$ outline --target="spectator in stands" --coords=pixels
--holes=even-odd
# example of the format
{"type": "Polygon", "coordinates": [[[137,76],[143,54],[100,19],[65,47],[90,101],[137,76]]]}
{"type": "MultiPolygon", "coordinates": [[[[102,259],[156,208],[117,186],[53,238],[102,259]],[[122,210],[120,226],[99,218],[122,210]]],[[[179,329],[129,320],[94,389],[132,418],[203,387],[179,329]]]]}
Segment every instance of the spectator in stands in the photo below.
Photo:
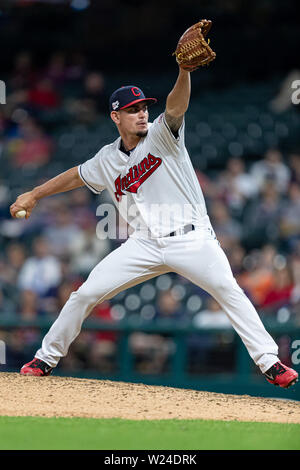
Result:
{"type": "Polygon", "coordinates": [[[231,217],[227,207],[221,200],[215,200],[211,206],[211,212],[210,217],[217,237],[222,247],[226,251],[228,251],[232,244],[237,243],[240,239],[242,235],[242,228],[239,222],[235,220],[231,217]]]}
{"type": "Polygon", "coordinates": [[[273,243],[277,241],[279,237],[279,233],[278,222],[284,209],[284,204],[281,198],[274,180],[266,178],[259,198],[252,201],[244,214],[244,233],[247,244],[253,247],[259,247],[267,240],[273,243]]]}
{"type": "Polygon", "coordinates": [[[77,50],[68,53],[67,75],[67,78],[69,83],[74,82],[79,82],[83,81],[83,79],[87,72],[86,57],[86,55],[77,50]]]}
{"type": "Polygon", "coordinates": [[[19,365],[19,363],[27,359],[26,349],[29,345],[28,336],[27,338],[26,332],[24,328],[16,328],[9,331],[6,335],[5,339],[6,349],[6,361],[7,365],[11,368],[17,368],[19,365]]]}
{"type": "Polygon", "coordinates": [[[71,192],[68,199],[68,207],[72,207],[72,217],[74,224],[80,229],[80,235],[76,239],[69,254],[71,255],[70,261],[72,272],[85,276],[89,273],[96,263],[111,251],[111,243],[109,238],[100,238],[98,229],[97,228],[96,205],[93,205],[90,192],[83,188],[71,192]]]}
{"type": "Polygon", "coordinates": [[[96,212],[98,203],[92,199],[91,192],[84,188],[80,188],[67,194],[68,200],[68,206],[72,208],[72,213],[74,222],[81,228],[84,229],[88,228],[90,225],[94,224],[94,228],[96,226],[97,220],[96,212]]]}
{"type": "Polygon", "coordinates": [[[73,255],[74,253],[78,254],[78,251],[84,243],[84,231],[75,224],[71,210],[68,206],[60,201],[60,203],[56,210],[52,224],[51,224],[42,231],[43,236],[47,239],[51,252],[57,256],[73,255]]]}
{"type": "Polygon", "coordinates": [[[264,246],[261,250],[253,250],[244,260],[245,272],[239,277],[239,284],[248,294],[253,303],[258,307],[260,306],[266,295],[266,292],[270,289],[273,284],[274,261],[277,253],[276,247],[270,244],[264,246]]]}
{"type": "Polygon", "coordinates": [[[6,252],[6,279],[11,285],[15,285],[21,269],[26,259],[26,255],[25,248],[23,244],[18,242],[13,242],[7,245],[5,252],[6,252]]]}
{"type": "Polygon", "coordinates": [[[198,169],[194,169],[198,180],[203,192],[205,198],[209,206],[211,200],[214,200],[218,195],[219,197],[219,191],[218,182],[211,178],[206,174],[198,169]]]}
{"type": "MultiPolygon", "coordinates": [[[[172,356],[175,346],[174,339],[167,335],[157,333],[153,334],[149,334],[140,332],[135,332],[130,335],[129,340],[130,347],[135,358],[137,370],[141,373],[146,373],[157,374],[162,373],[168,370],[170,357],[172,356]]],[[[163,322],[167,321],[173,324],[185,318],[184,312],[177,297],[170,290],[160,292],[157,301],[156,313],[154,317],[154,321],[163,322]]]]}
{"type": "Polygon", "coordinates": [[[36,308],[42,310],[42,299],[49,297],[53,297],[55,290],[58,286],[61,280],[61,271],[59,262],[51,253],[46,239],[42,237],[38,237],[33,240],[32,247],[33,255],[27,258],[21,269],[18,279],[18,288],[22,291],[27,303],[31,306],[36,305],[36,308]],[[39,305],[36,304],[40,299],[41,301],[39,305]]]}
{"type": "MultiPolygon", "coordinates": [[[[7,181],[1,181],[1,178],[0,181],[0,218],[7,213],[7,208],[10,197],[10,193],[7,181]]],[[[1,148],[0,150],[0,157],[1,157],[1,148]]],[[[1,158],[0,158],[0,162],[1,162],[1,158]]]]}
{"type": "Polygon", "coordinates": [[[283,162],[283,158],[281,153],[278,149],[274,149],[270,148],[266,153],[263,159],[253,164],[251,168],[250,173],[261,191],[264,188],[266,181],[272,179],[275,185],[275,189],[280,193],[285,193],[287,189],[290,180],[291,174],[289,167],[283,162]]]}
{"type": "Polygon", "coordinates": [[[87,330],[83,330],[77,338],[76,340],[70,347],[68,356],[63,358],[59,365],[59,369],[76,372],[90,368],[89,361],[91,346],[94,341],[95,333],[87,330]]]}
{"type": "Polygon", "coordinates": [[[0,284],[0,316],[7,315],[13,315],[15,312],[15,305],[13,301],[6,296],[4,294],[3,289],[1,283],[0,284]]]}
{"type": "Polygon", "coordinates": [[[84,85],[84,89],[83,100],[87,100],[92,102],[94,106],[98,113],[105,112],[107,107],[107,102],[105,92],[105,82],[103,74],[95,71],[96,72],[89,72],[85,78],[84,85]]]}
{"type": "Polygon", "coordinates": [[[300,185],[294,181],[290,186],[288,192],[288,198],[285,203],[281,216],[279,220],[280,230],[280,234],[281,238],[287,242],[289,248],[292,248],[295,241],[300,240],[300,185]]]}
{"type": "Polygon", "coordinates": [[[21,290],[19,294],[19,299],[18,312],[23,320],[34,320],[40,314],[39,307],[39,299],[37,293],[32,290],[27,289],[21,290]]]}
{"type": "Polygon", "coordinates": [[[0,260],[0,284],[2,292],[4,304],[8,304],[11,308],[11,312],[13,315],[16,311],[19,301],[19,290],[17,286],[17,281],[19,274],[20,270],[24,263],[26,255],[25,250],[22,244],[16,243],[12,243],[5,247],[5,250],[3,250],[3,256],[0,260]]]}
{"type": "Polygon", "coordinates": [[[300,322],[300,255],[295,252],[292,256],[290,260],[290,268],[291,268],[294,285],[291,295],[291,303],[298,322],[299,324],[300,322]]]}
{"type": "MultiPolygon", "coordinates": [[[[74,289],[76,283],[73,282],[68,280],[64,280],[58,287],[57,289],[57,293],[56,297],[57,301],[57,309],[56,313],[58,313],[70,296],[74,289]]],[[[77,285],[76,288],[78,287],[77,285]]]]}
{"type": "Polygon", "coordinates": [[[133,354],[135,363],[135,369],[138,373],[147,374],[160,374],[166,372],[168,369],[168,360],[174,351],[174,343],[171,338],[167,338],[160,334],[151,334],[140,332],[135,332],[130,334],[128,341],[131,352],[133,354]]]}
{"type": "MultiPolygon", "coordinates": [[[[7,122],[7,121],[3,107],[0,107],[0,137],[3,136],[4,136],[6,128],[7,122]]],[[[0,139],[0,156],[1,158],[2,148],[2,144],[0,139]]]]}
{"type": "Polygon", "coordinates": [[[53,144],[49,136],[45,133],[40,125],[31,117],[28,117],[19,124],[19,137],[12,139],[9,145],[9,149],[12,161],[12,165],[16,168],[25,168],[23,167],[37,168],[48,163],[50,160],[53,148],[53,144]]]}
{"type": "Polygon", "coordinates": [[[203,329],[218,329],[223,330],[217,333],[211,334],[206,332],[205,334],[193,333],[188,336],[189,365],[191,372],[208,372],[232,370],[234,366],[234,340],[232,326],[227,316],[213,297],[209,296],[206,301],[206,308],[193,316],[193,325],[201,331],[203,329]]]}
{"type": "Polygon", "coordinates": [[[80,237],[76,241],[73,246],[72,252],[71,267],[74,272],[84,276],[88,275],[90,271],[94,268],[97,263],[107,255],[111,250],[111,246],[109,238],[99,239],[96,233],[94,224],[91,224],[83,230],[80,237]]]}
{"type": "Polygon", "coordinates": [[[51,110],[55,109],[59,107],[61,103],[61,98],[58,92],[55,88],[52,81],[48,77],[43,77],[37,81],[35,85],[30,88],[28,92],[28,102],[32,109],[38,112],[44,110],[51,110]]]}
{"type": "Polygon", "coordinates": [[[3,254],[2,259],[0,257],[0,284],[5,303],[9,303],[12,308],[11,313],[15,313],[17,307],[19,302],[19,290],[17,284],[18,275],[21,268],[24,262],[25,258],[25,253],[22,245],[14,244],[6,249],[3,254]]]}
{"type": "Polygon", "coordinates": [[[48,296],[42,300],[43,313],[50,316],[56,317],[64,304],[68,299],[72,291],[80,286],[82,282],[77,282],[80,280],[72,279],[66,279],[62,274],[62,279],[60,283],[54,291],[52,296],[48,296]]]}
{"type": "Polygon", "coordinates": [[[65,52],[61,51],[55,51],[51,56],[45,71],[44,72],[44,77],[50,80],[56,90],[60,90],[64,84],[67,78],[67,74],[66,57],[65,52]]]}
{"type": "Polygon", "coordinates": [[[32,54],[28,51],[23,51],[15,56],[14,61],[13,69],[11,73],[8,81],[9,89],[13,92],[17,90],[25,90],[33,86],[36,80],[38,75],[35,67],[33,63],[32,54]]]}
{"type": "MultiPolygon", "coordinates": [[[[63,255],[59,257],[62,275],[62,279],[64,283],[69,283],[74,286],[73,291],[77,290],[82,283],[85,279],[81,274],[74,271],[71,264],[71,256],[69,255],[63,255]]],[[[62,304],[61,309],[63,306],[62,304]]]]}
{"type": "Polygon", "coordinates": [[[68,103],[68,111],[74,116],[77,121],[93,124],[100,114],[107,112],[107,97],[105,91],[105,83],[104,76],[99,72],[88,72],[84,79],[83,88],[81,93],[78,99],[72,100],[68,103]]]}
{"type": "Polygon", "coordinates": [[[259,190],[256,182],[252,175],[245,170],[245,165],[242,159],[235,157],[233,157],[228,160],[225,171],[221,172],[217,180],[220,194],[228,206],[235,214],[240,215],[242,212],[248,199],[254,198],[259,190]]]}
{"type": "Polygon", "coordinates": [[[238,280],[238,277],[244,273],[245,268],[243,264],[244,259],[246,254],[246,252],[243,246],[238,242],[235,244],[233,244],[228,252],[228,257],[232,271],[236,279],[238,280]]]}
{"type": "Polygon", "coordinates": [[[158,296],[156,309],[156,313],[153,320],[169,319],[173,321],[179,321],[185,318],[183,307],[181,306],[180,302],[177,297],[172,290],[161,291],[158,296]]]}
{"type": "Polygon", "coordinates": [[[231,324],[227,316],[218,303],[214,298],[210,297],[207,301],[207,308],[197,313],[193,318],[193,323],[196,327],[205,328],[231,328],[231,324]]]}
{"type": "Polygon", "coordinates": [[[6,267],[7,265],[3,256],[2,254],[0,257],[0,281],[1,285],[5,284],[6,283],[8,278],[9,278],[6,273],[6,267]]]}
{"type": "Polygon", "coordinates": [[[294,182],[300,185],[300,153],[292,153],[289,157],[289,166],[291,173],[291,182],[294,182]]]}
{"type": "Polygon", "coordinates": [[[267,290],[263,299],[261,303],[261,307],[265,312],[274,312],[274,310],[286,305],[289,305],[290,303],[291,296],[294,285],[292,277],[292,273],[289,266],[288,265],[278,268],[274,268],[273,277],[273,282],[269,289],[267,290]]]}
{"type": "MultiPolygon", "coordinates": [[[[89,363],[91,368],[102,372],[103,373],[110,373],[115,372],[118,335],[118,332],[104,330],[95,333],[95,336],[90,348],[89,363]]],[[[111,306],[109,301],[105,301],[95,307],[91,314],[91,318],[96,318],[109,325],[115,323],[115,321],[111,313],[111,306]]]]}

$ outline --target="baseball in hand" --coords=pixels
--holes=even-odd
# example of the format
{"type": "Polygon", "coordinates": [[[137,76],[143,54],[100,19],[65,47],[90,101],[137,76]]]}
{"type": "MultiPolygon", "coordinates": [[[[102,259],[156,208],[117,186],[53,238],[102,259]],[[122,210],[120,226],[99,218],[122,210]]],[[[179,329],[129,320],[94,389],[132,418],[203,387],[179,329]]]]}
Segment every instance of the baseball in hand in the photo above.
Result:
{"type": "Polygon", "coordinates": [[[24,218],[26,215],[26,210],[19,210],[16,214],[16,218],[24,218]]]}

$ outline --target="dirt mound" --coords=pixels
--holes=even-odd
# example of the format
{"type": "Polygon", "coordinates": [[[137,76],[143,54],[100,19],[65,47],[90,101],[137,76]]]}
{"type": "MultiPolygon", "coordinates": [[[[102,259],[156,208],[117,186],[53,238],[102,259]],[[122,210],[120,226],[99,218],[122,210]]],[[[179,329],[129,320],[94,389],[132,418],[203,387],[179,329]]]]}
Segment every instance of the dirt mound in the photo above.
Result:
{"type": "Polygon", "coordinates": [[[0,415],[15,416],[74,417],[105,418],[146,419],[204,419],[250,421],[300,423],[300,403],[292,401],[251,397],[246,395],[240,396],[148,385],[96,380],[91,380],[53,376],[44,378],[23,376],[16,373],[0,373],[0,415]]]}

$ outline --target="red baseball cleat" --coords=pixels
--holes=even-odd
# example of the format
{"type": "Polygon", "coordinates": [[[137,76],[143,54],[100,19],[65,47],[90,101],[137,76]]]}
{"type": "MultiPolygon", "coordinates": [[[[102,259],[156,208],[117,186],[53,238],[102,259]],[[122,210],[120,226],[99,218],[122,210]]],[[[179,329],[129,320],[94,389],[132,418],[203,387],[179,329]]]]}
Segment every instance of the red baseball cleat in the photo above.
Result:
{"type": "Polygon", "coordinates": [[[21,375],[42,376],[46,376],[50,375],[53,369],[48,364],[43,361],[36,358],[35,357],[32,361],[26,364],[21,368],[20,373],[21,375]]]}
{"type": "Polygon", "coordinates": [[[288,388],[293,385],[298,381],[298,373],[293,369],[286,366],[278,360],[267,372],[263,373],[269,383],[276,385],[274,386],[279,386],[283,388],[288,388]]]}

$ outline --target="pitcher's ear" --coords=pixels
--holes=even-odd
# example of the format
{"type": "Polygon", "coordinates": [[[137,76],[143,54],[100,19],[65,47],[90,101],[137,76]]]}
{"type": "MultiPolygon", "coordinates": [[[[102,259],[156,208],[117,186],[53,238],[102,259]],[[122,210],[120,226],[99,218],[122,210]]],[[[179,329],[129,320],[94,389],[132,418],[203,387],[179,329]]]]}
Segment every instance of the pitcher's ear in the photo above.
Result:
{"type": "Polygon", "coordinates": [[[119,124],[120,120],[119,117],[119,113],[116,111],[112,111],[110,115],[111,118],[115,124],[119,124]]]}

